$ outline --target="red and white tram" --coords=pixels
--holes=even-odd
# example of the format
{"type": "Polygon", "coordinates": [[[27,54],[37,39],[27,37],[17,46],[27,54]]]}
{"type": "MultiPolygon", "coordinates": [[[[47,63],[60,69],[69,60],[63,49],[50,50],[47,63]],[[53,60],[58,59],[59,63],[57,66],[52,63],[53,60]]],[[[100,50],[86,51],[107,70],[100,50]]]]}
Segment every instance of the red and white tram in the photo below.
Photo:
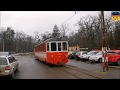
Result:
{"type": "Polygon", "coordinates": [[[56,38],[52,38],[50,39],[49,39],[39,44],[34,47],[34,55],[36,59],[43,61],[47,63],[53,64],[56,65],[63,65],[67,63],[68,61],[68,41],[63,40],[63,39],[56,38]]]}

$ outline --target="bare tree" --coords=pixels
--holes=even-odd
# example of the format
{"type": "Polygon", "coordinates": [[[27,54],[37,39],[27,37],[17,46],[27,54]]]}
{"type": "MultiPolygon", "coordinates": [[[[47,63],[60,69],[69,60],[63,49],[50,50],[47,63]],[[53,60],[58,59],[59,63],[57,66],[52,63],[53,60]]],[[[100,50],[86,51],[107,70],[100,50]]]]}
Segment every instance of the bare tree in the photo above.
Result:
{"type": "Polygon", "coordinates": [[[45,34],[41,34],[41,40],[44,41],[52,37],[52,34],[48,32],[43,33],[45,34]]]}
{"type": "Polygon", "coordinates": [[[60,35],[61,37],[65,37],[67,32],[68,32],[69,29],[70,31],[69,26],[68,24],[64,24],[64,26],[62,23],[60,31],[60,35]]]}
{"type": "MultiPolygon", "coordinates": [[[[79,27],[78,32],[72,36],[73,37],[68,39],[74,39],[74,45],[78,44],[79,45],[82,47],[86,47],[90,49],[99,48],[101,47],[101,40],[102,36],[101,38],[100,20],[101,20],[100,17],[101,19],[100,15],[96,16],[89,16],[80,18],[80,19],[77,23],[77,24],[79,27]]],[[[105,19],[105,24],[106,30],[108,34],[108,36],[106,36],[109,40],[109,32],[111,35],[110,28],[111,30],[111,26],[112,28],[114,24],[109,17],[105,19]]],[[[111,36],[113,36],[112,34],[111,36]]]]}

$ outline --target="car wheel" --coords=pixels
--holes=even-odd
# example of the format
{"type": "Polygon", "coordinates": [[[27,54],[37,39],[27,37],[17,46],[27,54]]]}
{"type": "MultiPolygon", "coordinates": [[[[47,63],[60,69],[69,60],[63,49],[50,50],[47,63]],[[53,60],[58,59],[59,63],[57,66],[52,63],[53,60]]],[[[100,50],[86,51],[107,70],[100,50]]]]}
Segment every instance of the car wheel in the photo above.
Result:
{"type": "Polygon", "coordinates": [[[100,63],[102,63],[102,58],[99,58],[98,61],[100,63]]]}
{"type": "Polygon", "coordinates": [[[92,60],[89,60],[90,63],[93,63],[92,60]]]}
{"type": "Polygon", "coordinates": [[[120,60],[118,60],[117,62],[117,66],[118,64],[120,67],[120,60]]]}
{"type": "Polygon", "coordinates": [[[16,72],[17,71],[19,70],[17,66],[16,72]]]}
{"type": "Polygon", "coordinates": [[[14,79],[14,70],[10,76],[10,79],[14,79]]]}
{"type": "Polygon", "coordinates": [[[78,56],[76,56],[76,60],[79,60],[78,56]]]}
{"type": "Polygon", "coordinates": [[[18,63],[16,70],[17,72],[19,69],[19,65],[18,63]]]}
{"type": "Polygon", "coordinates": [[[38,60],[35,56],[34,59],[34,60],[38,60]]]}
{"type": "Polygon", "coordinates": [[[69,58],[70,59],[72,59],[71,55],[69,58]]]}

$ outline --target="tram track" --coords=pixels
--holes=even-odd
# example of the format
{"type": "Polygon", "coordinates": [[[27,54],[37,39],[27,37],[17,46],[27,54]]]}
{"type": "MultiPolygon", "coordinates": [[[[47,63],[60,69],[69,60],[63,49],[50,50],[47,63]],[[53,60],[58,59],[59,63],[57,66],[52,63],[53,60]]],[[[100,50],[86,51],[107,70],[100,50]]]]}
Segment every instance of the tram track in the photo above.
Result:
{"type": "Polygon", "coordinates": [[[55,67],[54,69],[58,71],[59,70],[72,76],[78,79],[83,79],[79,77],[73,73],[70,73],[70,72],[63,69],[59,67],[55,67]]]}
{"type": "Polygon", "coordinates": [[[49,64],[48,64],[44,62],[42,63],[46,64],[45,67],[48,68],[49,66],[49,69],[52,69],[58,72],[63,72],[72,76],[76,78],[77,79],[104,79],[102,77],[98,76],[95,74],[87,70],[80,68],[70,65],[56,66],[49,64]]]}
{"type": "Polygon", "coordinates": [[[43,62],[43,64],[45,64],[44,68],[48,69],[52,71],[54,71],[54,70],[58,72],[59,73],[63,73],[61,74],[65,73],[70,75],[76,78],[77,79],[104,79],[108,78],[101,75],[97,75],[96,73],[92,72],[89,71],[78,67],[66,64],[62,66],[51,65],[51,64],[43,62]]]}
{"type": "Polygon", "coordinates": [[[95,75],[91,75],[95,73],[91,73],[90,71],[81,68],[76,68],[75,66],[71,66],[71,65],[66,65],[66,67],[84,73],[85,74],[93,77],[97,79],[102,79],[99,77],[95,75]],[[74,69],[75,67],[76,69],[74,69]],[[73,68],[70,67],[73,67],[73,68]],[[78,70],[77,69],[78,69],[78,70]],[[87,72],[87,73],[86,73],[87,72]]]}
{"type": "Polygon", "coordinates": [[[91,74],[91,73],[87,71],[87,73],[80,68],[75,67],[70,65],[67,65],[59,67],[54,67],[54,69],[62,71],[71,75],[79,79],[101,79],[101,78],[91,74]]]}

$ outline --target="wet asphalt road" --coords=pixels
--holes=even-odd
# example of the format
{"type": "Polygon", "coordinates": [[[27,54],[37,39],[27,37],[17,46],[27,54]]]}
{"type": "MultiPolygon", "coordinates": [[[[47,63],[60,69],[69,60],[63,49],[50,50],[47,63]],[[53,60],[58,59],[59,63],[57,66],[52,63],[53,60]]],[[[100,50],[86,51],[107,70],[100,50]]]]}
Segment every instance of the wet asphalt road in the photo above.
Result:
{"type": "Polygon", "coordinates": [[[118,66],[115,64],[113,64],[109,65],[109,71],[103,72],[103,68],[102,63],[91,63],[88,61],[84,61],[78,60],[80,61],[72,60],[68,60],[71,61],[67,63],[67,64],[78,67],[82,69],[87,70],[96,74],[98,74],[102,76],[109,77],[111,79],[120,79],[120,66],[118,66]]]}
{"type": "Polygon", "coordinates": [[[67,73],[63,72],[59,70],[53,69],[55,67],[52,65],[46,65],[45,63],[34,59],[34,57],[30,56],[16,56],[16,57],[18,60],[20,65],[19,67],[19,71],[15,72],[15,79],[75,79],[77,78],[67,73]]]}
{"type": "MultiPolygon", "coordinates": [[[[77,77],[73,75],[63,71],[65,69],[64,67],[57,67],[56,69],[56,66],[50,65],[45,63],[38,60],[35,60],[33,56],[29,55],[25,56],[15,56],[16,59],[18,59],[20,65],[19,67],[19,71],[15,72],[15,79],[78,79],[77,77]],[[61,69],[64,68],[63,69],[63,70],[59,70],[61,69]],[[59,69],[57,68],[61,68],[59,69]]],[[[83,62],[74,60],[69,60],[69,62],[64,66],[69,65],[74,66],[82,69],[90,71],[96,74],[98,74],[102,76],[110,77],[112,79],[120,79],[120,69],[111,68],[110,67],[108,72],[102,72],[102,66],[98,63],[91,64],[87,62],[83,62]]],[[[77,73],[78,73],[80,78],[81,78],[85,79],[84,78],[88,77],[88,79],[92,77],[87,76],[84,74],[73,71],[68,70],[70,71],[69,72],[74,73],[72,74],[77,73]],[[87,77],[84,77],[85,76],[87,77]]],[[[66,70],[67,72],[67,69],[66,70]]]]}

